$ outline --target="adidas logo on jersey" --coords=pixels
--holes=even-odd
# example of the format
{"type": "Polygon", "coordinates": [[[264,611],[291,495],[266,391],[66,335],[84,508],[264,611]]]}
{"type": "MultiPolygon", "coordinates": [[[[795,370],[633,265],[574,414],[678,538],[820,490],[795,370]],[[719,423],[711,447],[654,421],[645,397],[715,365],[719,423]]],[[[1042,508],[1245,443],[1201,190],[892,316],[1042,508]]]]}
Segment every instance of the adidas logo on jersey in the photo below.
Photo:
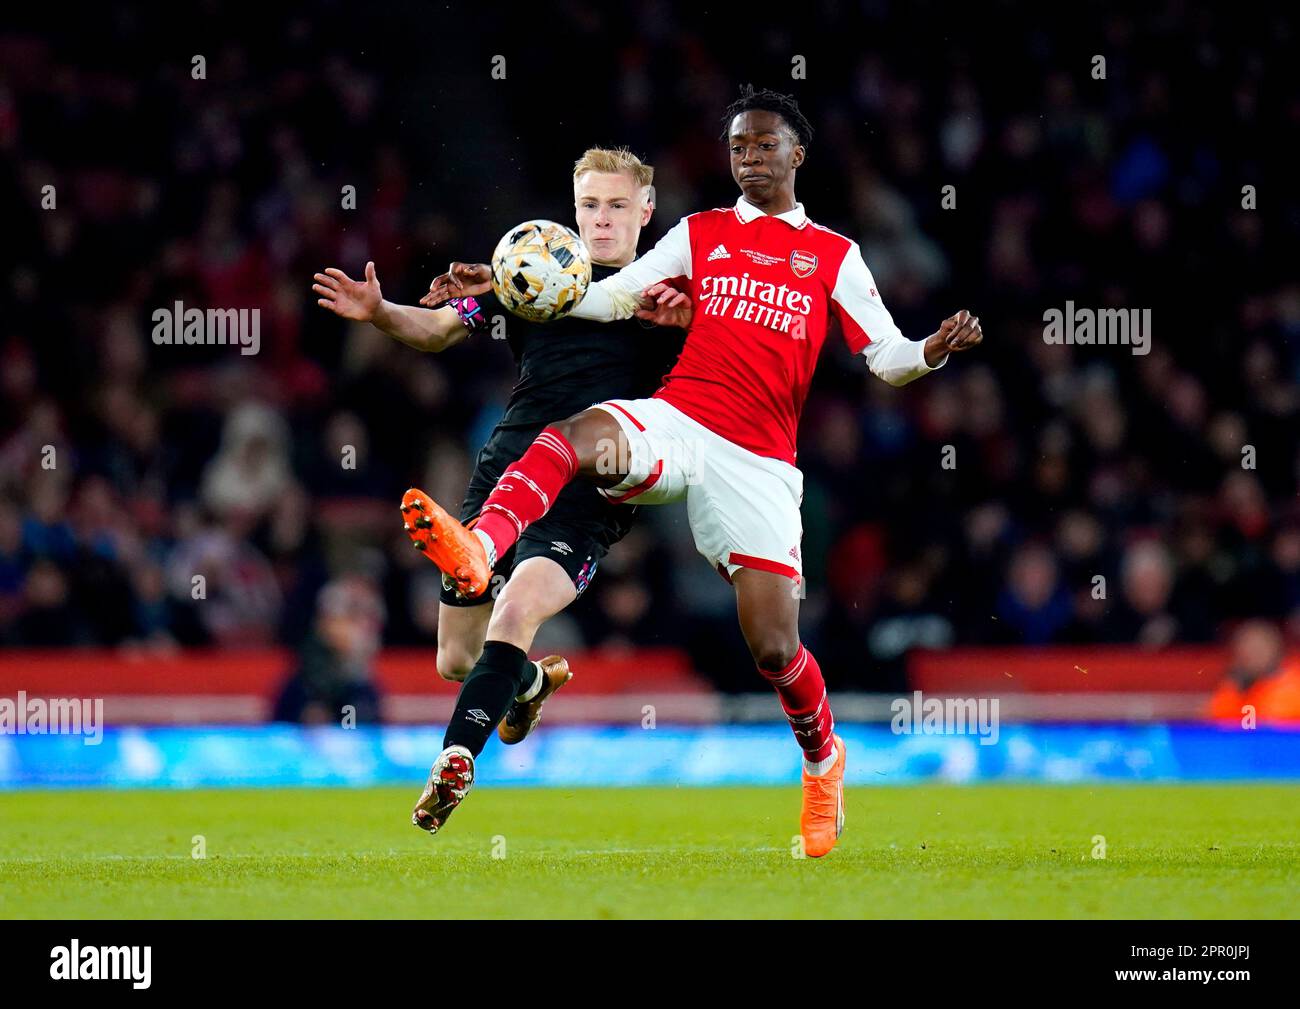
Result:
{"type": "Polygon", "coordinates": [[[731,258],[731,254],[726,249],[724,245],[720,244],[707,256],[707,261],[711,262],[720,259],[731,258]]]}

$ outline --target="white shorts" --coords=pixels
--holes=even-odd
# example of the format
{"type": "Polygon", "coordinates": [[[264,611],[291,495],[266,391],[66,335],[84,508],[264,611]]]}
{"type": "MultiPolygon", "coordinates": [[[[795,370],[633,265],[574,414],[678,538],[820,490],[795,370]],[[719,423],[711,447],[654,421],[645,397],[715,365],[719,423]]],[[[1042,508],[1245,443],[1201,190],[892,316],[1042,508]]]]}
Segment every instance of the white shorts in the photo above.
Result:
{"type": "Polygon", "coordinates": [[[697,550],[728,579],[740,567],[780,573],[800,582],[802,575],[801,551],[803,478],[800,470],[785,461],[759,456],[715,434],[661,399],[609,400],[594,405],[617,419],[628,441],[627,457],[616,460],[629,475],[620,484],[599,492],[614,503],[661,504],[686,500],[689,523],[697,550]]]}

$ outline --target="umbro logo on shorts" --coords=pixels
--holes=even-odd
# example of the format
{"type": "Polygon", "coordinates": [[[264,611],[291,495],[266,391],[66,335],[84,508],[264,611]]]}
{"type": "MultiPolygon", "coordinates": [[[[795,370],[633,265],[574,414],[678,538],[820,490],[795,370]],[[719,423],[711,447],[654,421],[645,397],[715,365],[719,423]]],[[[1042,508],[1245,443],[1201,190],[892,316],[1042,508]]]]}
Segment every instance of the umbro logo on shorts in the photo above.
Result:
{"type": "Polygon", "coordinates": [[[555,552],[560,553],[567,556],[573,552],[571,546],[565,542],[561,541],[553,541],[551,548],[555,552]]]}
{"type": "Polygon", "coordinates": [[[468,711],[465,717],[479,725],[487,725],[490,720],[487,714],[481,709],[475,708],[468,711]]]}
{"type": "Polygon", "coordinates": [[[724,245],[720,244],[707,256],[707,261],[711,262],[715,260],[722,259],[731,258],[731,254],[726,249],[724,245]]]}

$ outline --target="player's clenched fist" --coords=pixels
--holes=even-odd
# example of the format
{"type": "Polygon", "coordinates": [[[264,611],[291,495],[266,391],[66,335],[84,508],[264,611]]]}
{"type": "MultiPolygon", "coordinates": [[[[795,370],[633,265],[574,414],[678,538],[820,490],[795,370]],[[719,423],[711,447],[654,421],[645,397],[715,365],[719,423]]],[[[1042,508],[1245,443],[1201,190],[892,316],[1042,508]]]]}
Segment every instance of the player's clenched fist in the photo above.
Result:
{"type": "Polygon", "coordinates": [[[968,350],[982,343],[982,331],[978,317],[974,316],[967,310],[963,310],[943,320],[938,331],[930,336],[926,342],[924,352],[927,365],[934,367],[950,353],[968,350]]]}
{"type": "Polygon", "coordinates": [[[491,287],[491,267],[485,263],[476,264],[453,262],[446,273],[439,275],[430,283],[429,292],[420,299],[420,304],[429,307],[435,307],[453,297],[477,296],[487,293],[491,287]]]}
{"type": "Polygon", "coordinates": [[[337,268],[328,268],[322,273],[314,274],[315,283],[312,289],[319,295],[318,305],[344,318],[362,322],[371,322],[382,301],[382,294],[373,262],[366,262],[364,281],[355,281],[337,268]]]}

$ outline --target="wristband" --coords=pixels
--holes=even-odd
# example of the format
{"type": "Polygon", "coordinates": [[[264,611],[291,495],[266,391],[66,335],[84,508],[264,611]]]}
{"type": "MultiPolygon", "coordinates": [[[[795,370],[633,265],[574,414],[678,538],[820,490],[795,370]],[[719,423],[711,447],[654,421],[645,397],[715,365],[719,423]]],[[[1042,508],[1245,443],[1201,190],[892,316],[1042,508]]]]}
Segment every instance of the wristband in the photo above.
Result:
{"type": "Polygon", "coordinates": [[[456,312],[461,321],[471,333],[488,325],[487,320],[480,305],[474,297],[469,296],[462,298],[452,297],[448,303],[456,312]]]}

